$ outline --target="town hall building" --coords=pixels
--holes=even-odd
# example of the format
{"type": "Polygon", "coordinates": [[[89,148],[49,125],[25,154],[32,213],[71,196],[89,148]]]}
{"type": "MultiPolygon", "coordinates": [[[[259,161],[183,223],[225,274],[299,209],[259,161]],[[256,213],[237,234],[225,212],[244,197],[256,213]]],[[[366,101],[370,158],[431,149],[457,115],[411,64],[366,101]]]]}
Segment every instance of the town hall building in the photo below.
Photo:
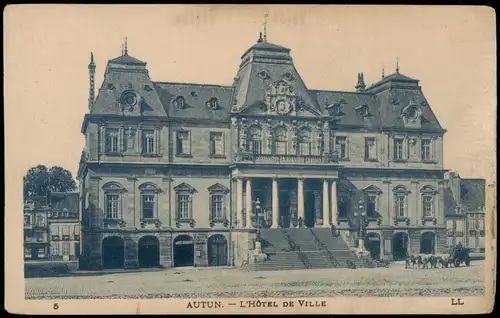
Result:
{"type": "Polygon", "coordinates": [[[249,261],[261,229],[326,228],[336,232],[348,246],[355,246],[360,235],[365,236],[366,248],[378,259],[401,259],[412,253],[432,253],[442,251],[446,243],[444,208],[443,130],[423,93],[418,81],[396,71],[367,87],[361,72],[353,83],[354,91],[317,90],[307,87],[294,64],[289,48],[270,43],[263,35],[244,53],[232,85],[163,82],[149,77],[146,63],[130,55],[126,45],[121,56],[108,61],[102,84],[94,98],[95,65],[91,54],[89,110],[83,121],[82,132],[86,139],[79,170],[82,225],[81,268],[97,269],[118,267],[239,266],[249,261]]]}

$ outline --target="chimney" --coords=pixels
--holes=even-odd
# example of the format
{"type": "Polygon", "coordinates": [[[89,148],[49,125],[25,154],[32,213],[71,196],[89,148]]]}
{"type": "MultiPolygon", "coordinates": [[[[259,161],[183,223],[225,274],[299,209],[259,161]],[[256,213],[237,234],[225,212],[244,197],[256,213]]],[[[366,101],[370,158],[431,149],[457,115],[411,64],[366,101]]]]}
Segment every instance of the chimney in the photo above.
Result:
{"type": "Polygon", "coordinates": [[[449,181],[448,183],[451,190],[453,194],[453,196],[455,200],[459,205],[461,204],[460,195],[460,177],[458,173],[456,172],[450,172],[449,175],[449,181]]]}
{"type": "Polygon", "coordinates": [[[89,93],[88,106],[90,112],[93,109],[95,100],[95,69],[96,67],[94,61],[93,53],[91,52],[90,58],[90,62],[88,66],[89,74],[89,93]]]}
{"type": "Polygon", "coordinates": [[[364,92],[366,86],[364,82],[364,76],[362,72],[360,73],[358,73],[358,80],[356,85],[355,88],[357,92],[364,92]]]}

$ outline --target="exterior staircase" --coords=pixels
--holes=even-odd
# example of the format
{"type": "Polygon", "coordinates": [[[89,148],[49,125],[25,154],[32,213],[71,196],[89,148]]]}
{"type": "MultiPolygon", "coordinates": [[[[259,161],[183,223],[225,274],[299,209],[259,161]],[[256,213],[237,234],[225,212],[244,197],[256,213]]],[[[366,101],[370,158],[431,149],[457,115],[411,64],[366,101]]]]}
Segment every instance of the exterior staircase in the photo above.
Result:
{"type": "Polygon", "coordinates": [[[348,268],[387,267],[387,263],[377,261],[370,258],[358,258],[340,236],[334,236],[329,228],[282,228],[278,229],[261,229],[261,246],[263,251],[267,256],[266,260],[248,265],[248,269],[261,271],[301,269],[312,268],[312,269],[331,268],[348,268]]]}

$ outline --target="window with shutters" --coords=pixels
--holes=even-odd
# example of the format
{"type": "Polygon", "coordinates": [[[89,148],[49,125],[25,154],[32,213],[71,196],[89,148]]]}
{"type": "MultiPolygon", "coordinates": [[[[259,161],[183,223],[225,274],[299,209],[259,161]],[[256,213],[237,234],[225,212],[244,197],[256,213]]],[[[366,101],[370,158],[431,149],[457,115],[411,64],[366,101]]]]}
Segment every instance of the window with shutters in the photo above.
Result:
{"type": "Polygon", "coordinates": [[[184,130],[179,130],[178,132],[177,130],[176,141],[176,155],[179,156],[190,156],[191,154],[191,140],[190,131],[184,130]]]}
{"type": "Polygon", "coordinates": [[[210,132],[210,155],[213,157],[224,157],[225,153],[224,148],[224,134],[221,132],[210,132]]]}

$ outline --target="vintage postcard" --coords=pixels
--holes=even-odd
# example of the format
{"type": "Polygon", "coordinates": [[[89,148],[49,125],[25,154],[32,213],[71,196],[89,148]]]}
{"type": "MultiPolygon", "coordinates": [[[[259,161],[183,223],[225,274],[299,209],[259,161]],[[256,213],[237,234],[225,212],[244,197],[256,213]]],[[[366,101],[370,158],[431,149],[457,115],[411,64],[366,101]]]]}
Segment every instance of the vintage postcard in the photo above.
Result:
{"type": "Polygon", "coordinates": [[[175,314],[336,313],[467,314],[493,311],[496,265],[496,15],[490,7],[444,6],[134,5],[13,5],[4,10],[6,166],[5,281],[6,309],[12,313],[49,314],[175,314]]]}

